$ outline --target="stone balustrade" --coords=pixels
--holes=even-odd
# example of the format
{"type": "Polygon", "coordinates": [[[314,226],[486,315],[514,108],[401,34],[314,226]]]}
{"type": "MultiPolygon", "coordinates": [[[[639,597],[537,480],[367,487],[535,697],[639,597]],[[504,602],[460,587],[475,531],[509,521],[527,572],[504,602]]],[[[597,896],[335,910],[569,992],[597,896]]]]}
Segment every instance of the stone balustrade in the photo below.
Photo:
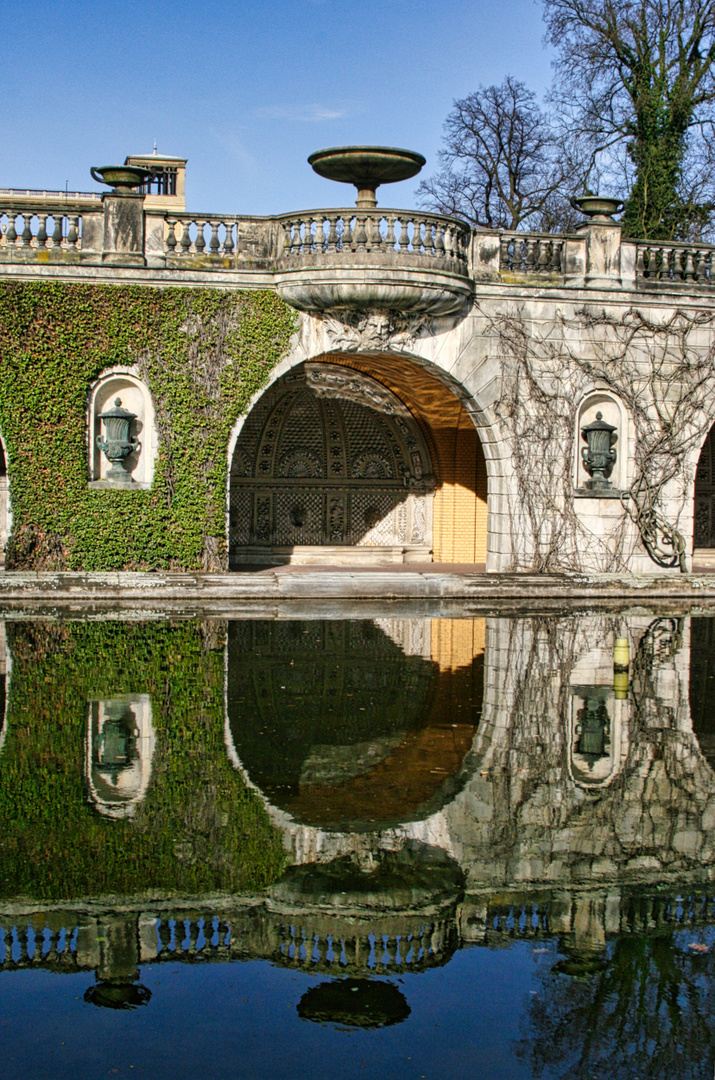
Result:
{"type": "Polygon", "coordinates": [[[184,214],[180,215],[165,213],[163,217],[163,254],[166,265],[174,269],[197,267],[206,268],[231,268],[251,263],[258,267],[264,266],[270,255],[274,253],[276,228],[273,219],[256,217],[240,217],[235,215],[197,214],[184,214]]]}
{"type": "Polygon", "coordinates": [[[681,283],[689,286],[693,285],[711,287],[715,284],[715,247],[711,245],[682,243],[637,242],[636,276],[639,283],[672,285],[681,283]]]}
{"type": "Polygon", "coordinates": [[[236,217],[208,215],[166,216],[165,221],[164,251],[166,255],[182,258],[211,256],[232,259],[237,248],[236,237],[239,222],[236,217]]]}
{"type": "Polygon", "coordinates": [[[353,208],[328,211],[313,211],[295,215],[286,215],[278,219],[283,229],[282,259],[289,263],[300,257],[305,260],[327,256],[352,261],[366,255],[407,258],[417,261],[428,259],[438,259],[455,272],[465,272],[470,231],[467,225],[450,218],[422,213],[393,210],[357,211],[353,208]]]}
{"type": "Polygon", "coordinates": [[[78,254],[82,246],[82,213],[62,206],[52,206],[48,201],[42,207],[5,205],[0,201],[0,261],[17,262],[36,260],[47,261],[52,254],[64,256],[73,253],[78,254]]]}
{"type": "Polygon", "coordinates": [[[563,274],[563,261],[565,237],[539,233],[503,232],[499,235],[499,269],[501,273],[510,273],[542,276],[563,274]]]}

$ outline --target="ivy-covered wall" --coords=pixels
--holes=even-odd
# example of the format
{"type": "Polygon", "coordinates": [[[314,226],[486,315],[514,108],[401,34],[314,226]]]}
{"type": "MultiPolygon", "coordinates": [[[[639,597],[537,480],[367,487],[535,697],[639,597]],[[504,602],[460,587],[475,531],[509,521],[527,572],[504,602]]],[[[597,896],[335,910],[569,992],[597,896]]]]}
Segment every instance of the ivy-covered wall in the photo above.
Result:
{"type": "Polygon", "coordinates": [[[268,291],[232,292],[204,289],[105,286],[51,282],[0,282],[0,429],[7,452],[13,522],[6,558],[7,569],[200,569],[215,571],[226,568],[225,499],[228,442],[232,427],[288,349],[297,317],[276,295],[268,291]],[[153,397],[160,443],[152,490],[97,490],[88,488],[87,411],[89,388],[102,372],[115,367],[137,366],[153,397]]]}
{"type": "Polygon", "coordinates": [[[105,895],[127,896],[154,889],[187,893],[252,892],[272,882],[281,873],[285,860],[280,839],[261,803],[229,761],[224,742],[224,624],[218,622],[146,623],[7,624],[12,663],[6,735],[0,754],[0,898],[26,897],[53,901],[105,895]],[[101,815],[88,802],[84,762],[90,701],[130,693],[149,694],[156,740],[148,791],[131,818],[116,821],[101,815]]]}

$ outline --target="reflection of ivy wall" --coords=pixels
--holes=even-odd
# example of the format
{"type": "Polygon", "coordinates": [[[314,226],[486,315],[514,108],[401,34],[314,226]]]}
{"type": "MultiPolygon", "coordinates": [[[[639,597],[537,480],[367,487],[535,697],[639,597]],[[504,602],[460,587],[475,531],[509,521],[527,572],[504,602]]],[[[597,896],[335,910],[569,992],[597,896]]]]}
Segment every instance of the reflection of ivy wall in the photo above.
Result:
{"type": "Polygon", "coordinates": [[[59,900],[107,894],[127,895],[153,888],[184,893],[255,890],[273,881],[284,865],[281,844],[260,803],[228,761],[223,739],[224,634],[222,625],[190,622],[174,624],[8,624],[8,636],[13,662],[8,713],[8,734],[0,756],[0,896],[59,900]],[[125,693],[149,693],[157,738],[148,793],[132,819],[105,819],[87,803],[84,775],[84,752],[89,700],[125,693]]]}
{"type": "Polygon", "coordinates": [[[232,426],[288,348],[296,317],[273,293],[107,286],[42,282],[1,282],[0,287],[0,427],[8,452],[14,530],[7,553],[7,568],[102,569],[162,568],[218,570],[226,566],[225,497],[228,440],[232,426]],[[86,409],[89,386],[105,369],[136,364],[148,384],[155,403],[161,445],[151,491],[92,490],[87,485],[86,409]]]}

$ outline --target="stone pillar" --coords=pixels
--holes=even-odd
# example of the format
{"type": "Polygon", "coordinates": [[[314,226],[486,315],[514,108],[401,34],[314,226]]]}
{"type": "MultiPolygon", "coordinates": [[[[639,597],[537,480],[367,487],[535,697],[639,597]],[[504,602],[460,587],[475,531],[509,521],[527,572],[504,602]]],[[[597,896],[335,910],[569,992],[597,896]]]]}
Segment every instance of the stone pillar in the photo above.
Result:
{"type": "Polygon", "coordinates": [[[103,210],[102,263],[114,266],[146,266],[144,251],[144,196],[138,192],[121,192],[113,191],[102,195],[103,210]]]}
{"type": "Polygon", "coordinates": [[[589,221],[577,227],[576,232],[585,238],[586,243],[585,276],[585,283],[587,287],[597,288],[604,287],[611,289],[621,285],[621,225],[615,222],[601,222],[589,221]]]}

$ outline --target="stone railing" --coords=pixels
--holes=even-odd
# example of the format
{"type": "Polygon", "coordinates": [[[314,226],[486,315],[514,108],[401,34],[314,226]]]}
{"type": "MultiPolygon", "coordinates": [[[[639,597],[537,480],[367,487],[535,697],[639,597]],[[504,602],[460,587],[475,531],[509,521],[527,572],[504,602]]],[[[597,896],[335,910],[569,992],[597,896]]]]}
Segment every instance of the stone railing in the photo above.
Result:
{"type": "Polygon", "coordinates": [[[417,212],[393,210],[358,211],[353,208],[307,212],[282,216],[277,219],[282,229],[282,243],[280,257],[284,264],[312,261],[326,255],[337,261],[361,261],[365,257],[393,262],[420,262],[436,260],[451,272],[466,273],[470,230],[468,226],[450,218],[417,212]]]}
{"type": "Polygon", "coordinates": [[[715,246],[703,244],[637,242],[636,267],[636,277],[639,283],[685,284],[710,287],[715,285],[715,246]]]}
{"type": "Polygon", "coordinates": [[[51,253],[60,254],[63,258],[68,254],[78,254],[82,245],[82,214],[66,206],[54,207],[48,201],[40,207],[26,206],[21,208],[13,205],[4,205],[0,197],[0,260],[8,262],[35,260],[41,251],[46,259],[51,253]]]}
{"type": "Polygon", "coordinates": [[[539,233],[503,232],[499,235],[499,269],[501,273],[530,274],[543,276],[563,273],[565,237],[539,233]]]}
{"type": "Polygon", "coordinates": [[[237,267],[251,262],[263,265],[275,251],[276,228],[273,219],[222,214],[197,213],[176,214],[161,212],[160,216],[163,220],[163,254],[167,266],[177,269],[199,266],[204,268],[217,267],[237,267]]]}

